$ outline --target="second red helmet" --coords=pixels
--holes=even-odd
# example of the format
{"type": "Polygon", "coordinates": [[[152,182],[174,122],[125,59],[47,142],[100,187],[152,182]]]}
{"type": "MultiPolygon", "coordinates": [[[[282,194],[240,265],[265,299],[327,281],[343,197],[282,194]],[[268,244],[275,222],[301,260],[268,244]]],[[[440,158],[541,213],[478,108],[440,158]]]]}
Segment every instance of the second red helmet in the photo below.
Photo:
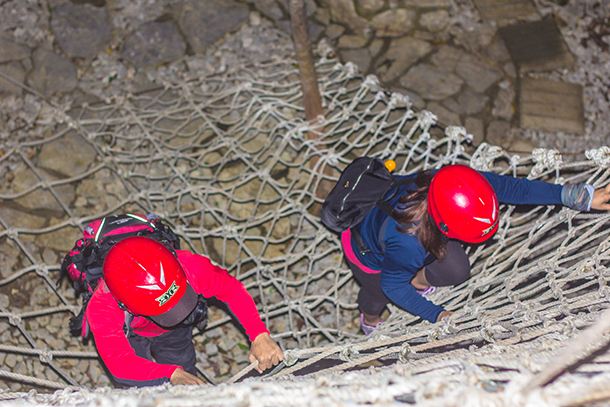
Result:
{"type": "Polygon", "coordinates": [[[428,195],[428,211],[443,234],[450,238],[457,239],[470,243],[476,243],[483,242],[494,234],[498,227],[499,215],[499,203],[495,192],[485,177],[472,168],[462,165],[450,165],[439,170],[432,179],[428,195]]]}
{"type": "Polygon", "coordinates": [[[104,279],[109,289],[116,299],[125,305],[130,312],[136,315],[148,316],[160,325],[170,327],[181,322],[195,307],[197,303],[197,295],[188,283],[184,270],[175,255],[162,244],[152,239],[145,237],[136,236],[127,238],[116,243],[109,251],[104,261],[103,270],[104,279]]]}

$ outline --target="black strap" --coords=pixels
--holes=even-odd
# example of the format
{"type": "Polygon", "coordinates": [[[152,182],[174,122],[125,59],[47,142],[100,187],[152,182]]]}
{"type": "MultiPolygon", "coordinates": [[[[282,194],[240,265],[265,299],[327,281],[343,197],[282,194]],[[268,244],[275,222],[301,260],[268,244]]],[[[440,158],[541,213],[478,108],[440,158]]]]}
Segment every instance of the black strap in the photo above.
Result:
{"type": "Polygon", "coordinates": [[[131,324],[132,324],[134,317],[135,316],[128,311],[126,310],[124,311],[125,315],[125,334],[128,339],[129,339],[133,332],[131,324]]]}
{"type": "Polygon", "coordinates": [[[394,186],[398,187],[404,185],[411,183],[413,183],[414,179],[415,178],[409,177],[405,177],[403,178],[398,178],[394,179],[394,186]]]}
{"type": "Polygon", "coordinates": [[[388,216],[393,218],[393,207],[385,200],[381,200],[376,203],[376,205],[384,212],[388,215],[388,216]]]}
{"type": "Polygon", "coordinates": [[[355,228],[351,228],[351,233],[352,239],[353,239],[360,254],[365,255],[371,253],[371,250],[367,247],[362,238],[358,230],[354,227],[355,228]]]}
{"type": "MultiPolygon", "coordinates": [[[[360,254],[364,255],[368,254],[372,252],[364,242],[357,228],[354,226],[351,230],[352,239],[353,239],[360,254]]],[[[384,221],[381,226],[378,237],[378,240],[383,253],[385,250],[385,246],[383,240],[388,223],[391,216],[389,215],[384,221]]],[[[391,212],[391,206],[385,202],[388,208],[390,208],[390,214],[391,212]]],[[[387,213],[385,209],[380,206],[382,210],[387,213]]]]}
{"type": "Polygon", "coordinates": [[[382,224],[378,235],[378,239],[379,245],[380,245],[383,252],[385,252],[384,235],[385,237],[386,230],[390,217],[387,217],[382,224]]]}
{"type": "Polygon", "coordinates": [[[394,192],[388,197],[383,197],[377,201],[376,205],[388,215],[388,216],[393,218],[393,207],[388,203],[395,198],[399,191],[399,187],[413,182],[413,178],[402,178],[400,179],[395,179],[392,183],[390,189],[395,188],[394,192]]]}

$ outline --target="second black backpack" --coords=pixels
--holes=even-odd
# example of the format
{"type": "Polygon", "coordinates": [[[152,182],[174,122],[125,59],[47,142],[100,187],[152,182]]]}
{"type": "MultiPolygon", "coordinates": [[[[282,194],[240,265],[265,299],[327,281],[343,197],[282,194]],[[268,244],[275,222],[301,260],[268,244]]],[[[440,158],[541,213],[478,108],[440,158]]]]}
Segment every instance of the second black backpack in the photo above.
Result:
{"type": "Polygon", "coordinates": [[[391,188],[398,186],[402,183],[396,180],[379,158],[367,157],[361,157],[356,159],[344,169],[337,183],[324,201],[320,216],[323,224],[331,230],[340,233],[362,222],[368,212],[378,206],[391,217],[392,208],[388,202],[392,197],[385,196],[391,188]]]}

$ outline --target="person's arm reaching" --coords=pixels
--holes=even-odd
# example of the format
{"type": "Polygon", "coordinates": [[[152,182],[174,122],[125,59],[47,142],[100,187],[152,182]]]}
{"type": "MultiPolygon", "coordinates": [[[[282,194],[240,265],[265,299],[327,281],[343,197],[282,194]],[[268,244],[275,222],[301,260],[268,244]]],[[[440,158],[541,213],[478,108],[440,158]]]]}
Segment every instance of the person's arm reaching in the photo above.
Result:
{"type": "Polygon", "coordinates": [[[444,309],[433,303],[417,292],[411,281],[418,271],[423,267],[426,256],[426,252],[415,236],[409,235],[396,231],[394,227],[388,227],[384,241],[385,245],[385,256],[382,264],[381,281],[382,290],[390,300],[407,311],[431,322],[436,322],[444,309]]]}
{"type": "Polygon", "coordinates": [[[262,321],[254,301],[242,283],[222,268],[215,265],[207,258],[193,253],[179,251],[179,258],[195,291],[202,294],[206,297],[215,297],[226,304],[244,328],[252,344],[250,356],[259,361],[259,365],[257,369],[261,372],[283,360],[283,353],[277,344],[270,337],[269,332],[262,321]]]}
{"type": "MultiPolygon", "coordinates": [[[[381,287],[386,296],[394,303],[414,315],[418,316],[431,322],[435,322],[439,319],[439,315],[445,310],[441,307],[436,305],[417,292],[414,286],[410,284],[410,277],[397,270],[392,272],[387,268],[382,271],[381,278],[381,287]]],[[[383,266],[387,266],[386,261],[383,266]]]]}
{"type": "Polygon", "coordinates": [[[579,211],[602,210],[610,210],[610,184],[602,188],[595,190],[593,186],[585,183],[560,185],[534,180],[504,176],[488,172],[480,173],[489,181],[496,193],[500,202],[511,204],[530,204],[545,205],[560,204],[579,211]]]}
{"type": "Polygon", "coordinates": [[[490,183],[497,195],[498,199],[501,203],[514,204],[525,204],[542,205],[565,204],[562,200],[562,186],[541,181],[510,177],[488,172],[480,172],[490,183]]]}

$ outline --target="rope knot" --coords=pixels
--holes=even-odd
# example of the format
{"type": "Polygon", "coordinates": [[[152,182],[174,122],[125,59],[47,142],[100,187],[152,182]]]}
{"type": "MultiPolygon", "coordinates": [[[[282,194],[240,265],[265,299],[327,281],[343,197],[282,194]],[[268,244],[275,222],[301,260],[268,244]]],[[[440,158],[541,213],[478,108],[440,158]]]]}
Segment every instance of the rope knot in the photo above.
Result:
{"type": "Polygon", "coordinates": [[[293,350],[286,350],[284,353],[284,361],[283,359],[284,364],[288,367],[292,366],[297,363],[298,359],[299,360],[298,356],[298,352],[293,350]]]}
{"type": "Polygon", "coordinates": [[[481,171],[489,171],[495,159],[502,156],[503,151],[501,147],[493,146],[483,142],[479,146],[473,155],[470,161],[470,165],[473,169],[481,171]]]}
{"type": "Polygon", "coordinates": [[[9,238],[13,240],[17,239],[18,235],[17,229],[13,227],[11,227],[7,229],[6,233],[9,238]]]}
{"type": "Polygon", "coordinates": [[[376,75],[367,75],[364,80],[362,84],[363,87],[367,87],[370,88],[375,91],[379,90],[381,88],[379,80],[376,75]]]}
{"type": "Polygon", "coordinates": [[[399,360],[403,363],[408,363],[409,360],[414,358],[413,357],[416,353],[408,342],[404,342],[401,346],[401,348],[399,352],[399,360]]]}
{"type": "Polygon", "coordinates": [[[16,326],[22,322],[22,319],[20,315],[15,314],[11,313],[9,316],[9,323],[12,325],[16,326]]]}
{"type": "Polygon", "coordinates": [[[557,150],[551,149],[537,148],[532,151],[532,156],[533,160],[536,164],[534,166],[531,170],[531,175],[535,177],[542,173],[546,169],[558,169],[563,162],[563,158],[557,150]]]}
{"type": "Polygon", "coordinates": [[[610,167],[610,147],[606,146],[603,146],[598,149],[594,149],[588,150],[585,153],[586,158],[594,161],[597,166],[601,167],[606,168],[610,167]]]}
{"type": "Polygon", "coordinates": [[[399,93],[393,92],[391,96],[389,103],[389,107],[392,108],[399,106],[403,106],[409,108],[407,109],[411,109],[412,103],[410,99],[407,95],[403,95],[399,93]]]}
{"type": "Polygon", "coordinates": [[[52,362],[53,358],[53,354],[47,349],[43,349],[39,355],[39,359],[42,363],[46,363],[49,364],[52,362]]]}
{"type": "Polygon", "coordinates": [[[484,327],[480,330],[481,335],[485,341],[490,342],[488,343],[493,343],[496,341],[493,335],[493,333],[490,328],[484,327]]]}
{"type": "Polygon", "coordinates": [[[323,58],[330,58],[334,55],[334,51],[326,39],[323,39],[319,41],[319,42],[316,49],[317,53],[323,58]]]}
{"type": "Polygon", "coordinates": [[[424,127],[428,127],[436,125],[438,119],[436,115],[431,112],[427,111],[424,111],[422,117],[421,115],[421,120],[424,126],[424,127]]]}
{"type": "Polygon", "coordinates": [[[360,355],[360,352],[352,345],[350,345],[341,350],[339,354],[339,358],[347,363],[360,355]]]}
{"type": "Polygon", "coordinates": [[[349,78],[353,78],[357,76],[359,72],[357,65],[352,62],[347,62],[343,67],[343,71],[346,75],[349,78]]]}
{"type": "Polygon", "coordinates": [[[463,140],[467,140],[472,141],[473,136],[468,134],[467,133],[465,128],[460,126],[448,126],[445,131],[445,135],[448,137],[453,141],[457,142],[461,142],[463,140]]]}

